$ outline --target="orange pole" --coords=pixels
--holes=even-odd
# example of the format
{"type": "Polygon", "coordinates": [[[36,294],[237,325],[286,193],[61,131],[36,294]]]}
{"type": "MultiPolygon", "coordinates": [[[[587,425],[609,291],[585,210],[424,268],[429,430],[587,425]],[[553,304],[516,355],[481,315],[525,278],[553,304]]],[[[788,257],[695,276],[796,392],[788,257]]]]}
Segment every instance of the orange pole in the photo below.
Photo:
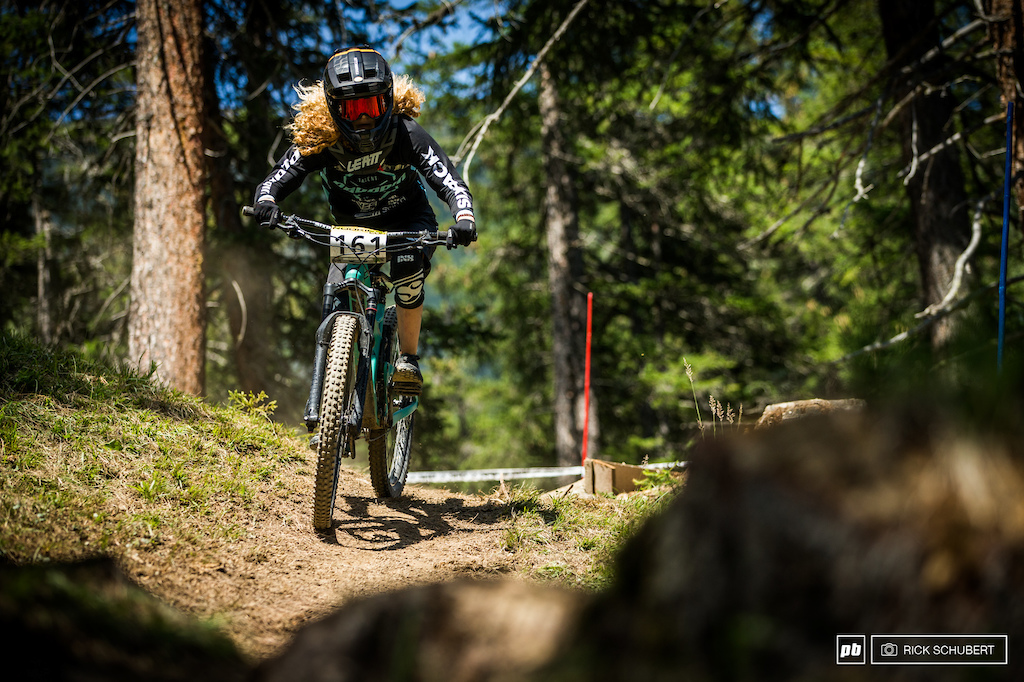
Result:
{"type": "Polygon", "coordinates": [[[589,426],[590,388],[591,358],[592,322],[593,296],[593,292],[588,292],[587,309],[586,347],[585,358],[585,384],[584,388],[585,396],[585,410],[582,443],[582,448],[581,463],[585,463],[587,457],[589,426]]]}

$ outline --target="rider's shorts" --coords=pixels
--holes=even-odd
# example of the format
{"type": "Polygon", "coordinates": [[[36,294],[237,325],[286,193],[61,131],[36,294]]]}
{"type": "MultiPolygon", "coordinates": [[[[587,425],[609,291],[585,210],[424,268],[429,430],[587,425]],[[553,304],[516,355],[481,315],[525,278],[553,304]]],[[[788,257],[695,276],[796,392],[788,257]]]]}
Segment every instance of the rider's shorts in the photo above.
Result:
{"type": "MultiPolygon", "coordinates": [[[[416,308],[423,304],[425,296],[424,285],[431,268],[430,260],[435,248],[428,247],[401,252],[394,255],[390,262],[390,278],[394,289],[396,306],[403,308],[416,308]]],[[[411,221],[393,226],[389,231],[417,231],[438,229],[435,214],[428,209],[411,221]]],[[[327,278],[328,282],[343,282],[345,265],[332,263],[327,278]]]]}

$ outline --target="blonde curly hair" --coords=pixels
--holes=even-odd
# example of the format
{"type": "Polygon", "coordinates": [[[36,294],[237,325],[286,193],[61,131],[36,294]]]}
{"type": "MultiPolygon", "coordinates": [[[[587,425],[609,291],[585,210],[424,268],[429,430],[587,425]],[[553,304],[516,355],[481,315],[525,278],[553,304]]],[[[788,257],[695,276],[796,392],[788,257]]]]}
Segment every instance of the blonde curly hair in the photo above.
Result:
{"type": "MultiPolygon", "coordinates": [[[[322,80],[310,85],[300,82],[294,88],[299,97],[299,102],[292,106],[298,112],[292,121],[284,127],[290,133],[292,142],[297,146],[301,155],[306,156],[316,154],[338,142],[340,134],[330,114],[324,93],[322,80]]],[[[420,108],[425,100],[424,94],[412,81],[410,77],[404,74],[394,77],[394,114],[403,114],[416,119],[420,114],[420,108]]]]}

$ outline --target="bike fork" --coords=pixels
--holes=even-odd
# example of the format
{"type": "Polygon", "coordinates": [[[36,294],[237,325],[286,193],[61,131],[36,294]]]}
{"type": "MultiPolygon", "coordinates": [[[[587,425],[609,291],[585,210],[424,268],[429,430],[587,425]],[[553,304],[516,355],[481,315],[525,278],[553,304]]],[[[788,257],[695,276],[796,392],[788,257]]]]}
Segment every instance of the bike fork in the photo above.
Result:
{"type": "MultiPolygon", "coordinates": [[[[324,286],[324,292],[322,308],[322,321],[316,332],[316,345],[311,386],[304,412],[304,419],[308,432],[312,432],[318,424],[321,399],[325,377],[328,350],[334,322],[340,314],[334,311],[337,291],[344,287],[343,283],[328,282],[324,286]]],[[[348,426],[353,433],[361,428],[367,384],[369,379],[368,363],[360,362],[357,371],[355,388],[348,426]]],[[[360,336],[360,355],[366,357],[371,351],[372,333],[368,331],[375,323],[377,303],[375,292],[371,292],[367,301],[367,314],[362,323],[363,330],[360,336]]]]}
{"type": "Polygon", "coordinates": [[[342,283],[328,282],[323,286],[323,293],[321,323],[316,332],[316,345],[313,366],[313,372],[310,391],[304,412],[304,419],[308,431],[312,432],[316,427],[319,420],[319,411],[326,369],[327,354],[330,341],[330,332],[333,327],[333,319],[332,315],[335,305],[337,291],[342,287],[342,283]]]}
{"type": "Polygon", "coordinates": [[[349,427],[353,433],[357,433],[362,427],[368,383],[370,379],[370,363],[369,359],[373,352],[373,331],[376,324],[378,300],[376,289],[372,289],[367,293],[364,323],[360,336],[360,361],[357,369],[355,390],[349,420],[349,427]]]}

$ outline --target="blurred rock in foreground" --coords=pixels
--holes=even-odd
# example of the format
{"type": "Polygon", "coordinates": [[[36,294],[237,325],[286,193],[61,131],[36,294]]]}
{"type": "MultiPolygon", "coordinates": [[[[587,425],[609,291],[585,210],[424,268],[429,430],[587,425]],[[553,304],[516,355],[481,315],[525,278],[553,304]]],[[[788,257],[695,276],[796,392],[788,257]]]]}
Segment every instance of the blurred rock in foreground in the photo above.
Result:
{"type": "Polygon", "coordinates": [[[580,596],[563,590],[511,581],[467,581],[411,588],[395,593],[378,595],[352,603],[330,617],[301,631],[285,654],[265,664],[255,678],[262,682],[347,682],[381,680],[405,680],[423,682],[469,682],[477,680],[517,680],[527,678],[560,653],[581,602],[580,596]]]}
{"type": "Polygon", "coordinates": [[[138,681],[227,682],[244,679],[249,667],[226,636],[163,604],[130,582],[111,559],[97,559],[79,563],[26,566],[0,565],[0,632],[4,632],[2,650],[8,654],[6,665],[11,680],[133,682],[138,681]]]}

